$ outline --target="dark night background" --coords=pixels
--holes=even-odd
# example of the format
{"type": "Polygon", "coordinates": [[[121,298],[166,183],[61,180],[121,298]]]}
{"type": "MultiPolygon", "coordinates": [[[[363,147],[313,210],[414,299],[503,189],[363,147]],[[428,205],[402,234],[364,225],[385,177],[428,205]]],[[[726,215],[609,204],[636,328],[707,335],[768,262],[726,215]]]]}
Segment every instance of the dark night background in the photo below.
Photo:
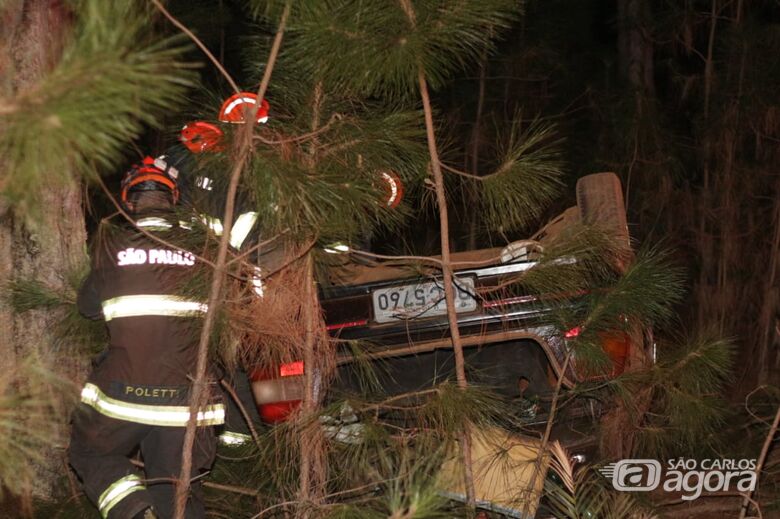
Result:
{"type": "MultiPolygon", "coordinates": [[[[667,388],[657,400],[681,401],[668,429],[648,420],[650,433],[687,432],[685,424],[707,420],[705,406],[728,408],[727,418],[692,441],[738,448],[771,445],[777,426],[765,435],[766,413],[777,411],[780,362],[780,176],[776,165],[780,156],[780,0],[526,0],[524,15],[498,37],[493,51],[471,61],[432,93],[442,163],[479,177],[496,168],[496,152],[511,127],[526,129],[539,120],[553,123],[564,162],[562,184],[555,202],[525,228],[504,232],[482,221],[473,180],[445,174],[452,251],[461,251],[501,245],[534,235],[547,221],[575,204],[576,180],[593,172],[615,171],[622,182],[634,248],[663,250],[686,272],[685,295],[675,309],[675,321],[653,329],[664,353],[675,354],[675,345],[695,342],[698,336],[721,339],[723,356],[712,361],[703,348],[686,350],[672,367],[693,377],[664,378],[663,370],[652,383],[667,388]],[[698,384],[697,372],[720,361],[724,367],[715,384],[698,384]],[[701,399],[685,399],[686,380],[701,392],[701,399]],[[733,367],[729,368],[728,344],[733,344],[733,367]],[[690,370],[688,359],[704,360],[690,370]],[[722,385],[722,373],[733,375],[722,385]]],[[[16,296],[32,295],[35,301],[12,315],[0,300],[0,332],[8,377],[0,381],[8,387],[39,387],[8,368],[63,329],[80,340],[91,335],[102,349],[103,330],[86,329],[74,309],[69,266],[87,265],[85,239],[96,240],[99,220],[117,210],[96,182],[87,183],[65,171],[67,187],[46,179],[43,191],[58,197],[42,212],[56,239],[47,244],[14,215],[0,197],[0,278],[31,277],[59,290],[56,297],[15,284],[16,296]],[[49,309],[64,302],[75,325],[49,309]],[[87,205],[87,233],[82,220],[82,201],[87,205]]],[[[198,64],[196,88],[189,89],[186,109],[161,115],[163,129],[149,130],[129,145],[142,124],[160,122],[135,106],[174,106],[168,101],[144,105],[135,97],[148,86],[138,79],[127,94],[125,119],[136,121],[99,168],[107,185],[117,189],[125,171],[145,155],[159,156],[176,143],[183,123],[215,117],[219,105],[233,92],[219,72],[150,2],[145,27],[152,21],[155,40],[162,34],[191,49],[183,61],[198,64]],[[113,163],[121,152],[125,161],[113,163]]],[[[250,5],[270,3],[244,0],[169,0],[162,2],[172,15],[200,38],[244,90],[255,91],[277,25],[259,26],[247,15],[250,5]]],[[[409,181],[407,200],[416,213],[401,231],[377,231],[360,246],[385,254],[438,254],[441,250],[437,206],[409,181]]],[[[53,42],[63,46],[72,22],[69,3],[58,0],[16,0],[8,12],[17,12],[15,40],[45,55],[60,48],[46,49],[39,32],[51,20],[53,42]]],[[[294,109],[284,101],[283,67],[276,68],[267,97],[271,106],[269,134],[284,137],[285,117],[306,113],[308,102],[294,109]]],[[[10,91],[36,118],[37,103],[24,98],[25,82],[44,75],[46,64],[12,54],[23,66],[10,91]]],[[[764,469],[763,494],[777,500],[777,449],[764,469]]],[[[62,369],[83,375],[85,363],[56,341],[57,354],[65,352],[62,369]]],[[[0,437],[25,440],[12,419],[0,424],[0,437]]],[[[109,118],[95,117],[79,132],[65,125],[70,135],[103,135],[92,126],[109,118]]],[[[284,176],[282,183],[313,191],[310,176],[297,183],[284,176]]],[[[23,142],[46,150],[44,131],[23,142]]],[[[16,498],[2,499],[0,513],[18,509],[16,498]]],[[[17,476],[0,464],[0,484],[17,476]]],[[[127,26],[120,21],[100,26],[110,31],[127,26]]],[[[79,153],[93,158],[93,146],[83,146],[79,153]]],[[[253,476],[273,474],[258,464],[253,476]]],[[[143,51],[143,44],[129,31],[131,43],[143,51]]],[[[123,75],[110,78],[123,85],[131,82],[123,75]]],[[[285,464],[268,455],[271,468],[285,464]]],[[[51,422],[50,414],[41,413],[42,424],[51,422]]],[[[410,108],[422,108],[416,94],[410,108]]],[[[98,0],[91,6],[118,6],[98,0]]],[[[423,148],[421,133],[411,139],[423,148]]],[[[114,59],[120,65],[126,55],[120,52],[114,59]]],[[[308,341],[292,335],[289,343],[308,341]]],[[[700,517],[714,517],[706,507],[700,517]]]]}

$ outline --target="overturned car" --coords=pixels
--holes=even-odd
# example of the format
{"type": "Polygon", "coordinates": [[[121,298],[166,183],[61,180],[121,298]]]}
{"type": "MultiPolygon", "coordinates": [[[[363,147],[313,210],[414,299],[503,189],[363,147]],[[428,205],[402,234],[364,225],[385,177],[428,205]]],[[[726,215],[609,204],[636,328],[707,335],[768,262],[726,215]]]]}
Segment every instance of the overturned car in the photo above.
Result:
{"type": "MultiPolygon", "coordinates": [[[[652,333],[618,312],[597,325],[593,310],[617,292],[632,256],[620,181],[612,172],[582,177],[576,185],[577,204],[557,216],[531,237],[502,247],[452,253],[454,307],[469,385],[491,393],[482,403],[498,412],[471,433],[470,446],[476,507],[507,517],[531,518],[547,503],[543,497],[551,454],[580,462],[590,459],[597,442],[596,429],[601,417],[615,409],[613,399],[598,390],[625,371],[653,360],[652,333]],[[561,388],[572,389],[557,407],[561,388]],[[606,240],[588,247],[588,240],[606,240]],[[601,271],[590,278],[590,269],[601,271]],[[603,283],[582,280],[603,279],[603,283]]],[[[336,348],[336,374],[327,397],[335,401],[319,419],[326,438],[343,445],[365,445],[376,425],[415,437],[416,431],[441,430],[443,424],[421,409],[436,410],[436,395],[461,393],[446,382],[456,378],[455,353],[438,258],[390,259],[346,250],[318,277],[320,302],[332,348],[336,348]]],[[[317,384],[317,373],[299,360],[254,373],[253,389],[260,414],[267,423],[285,421],[301,404],[306,379],[317,384]]],[[[455,502],[467,502],[461,455],[451,449],[437,473],[437,494],[455,502]]]]}
{"type": "MultiPolygon", "coordinates": [[[[528,421],[544,421],[544,400],[558,383],[569,388],[587,379],[613,377],[623,372],[631,358],[647,357],[648,340],[622,330],[600,334],[601,345],[610,362],[596,373],[574,360],[566,363],[567,342],[583,331],[577,322],[564,328],[557,317],[561,304],[576,305],[576,294],[565,294],[565,286],[555,287],[547,294],[529,293],[519,286],[518,279],[541,265],[544,248],[568,228],[579,223],[594,224],[606,229],[630,250],[621,183],[614,173],[600,173],[581,177],[576,186],[577,205],[564,211],[529,239],[511,243],[503,247],[462,252],[452,254],[457,318],[469,379],[489,386],[497,393],[508,398],[538,398],[543,404],[528,410],[528,421]]],[[[345,253],[349,260],[340,261],[327,270],[327,279],[320,280],[320,300],[327,328],[338,348],[336,390],[361,391],[360,370],[355,368],[356,361],[376,361],[378,381],[385,395],[413,393],[454,377],[454,355],[440,270],[421,263],[413,267],[390,260],[379,261],[345,253]]],[[[264,371],[254,375],[253,389],[261,417],[271,423],[284,420],[298,405],[303,393],[304,364],[300,361],[281,365],[273,372],[264,371]]],[[[564,255],[553,260],[559,264],[579,262],[576,256],[564,255]]]]}

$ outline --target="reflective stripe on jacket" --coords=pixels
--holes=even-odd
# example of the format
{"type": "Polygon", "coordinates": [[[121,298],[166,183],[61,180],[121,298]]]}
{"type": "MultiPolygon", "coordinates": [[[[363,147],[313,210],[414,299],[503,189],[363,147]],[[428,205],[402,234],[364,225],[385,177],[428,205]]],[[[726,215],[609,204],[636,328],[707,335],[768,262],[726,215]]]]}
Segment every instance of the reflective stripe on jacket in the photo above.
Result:
{"type": "Polygon", "coordinates": [[[208,309],[208,304],[188,300],[182,297],[166,295],[150,295],[142,294],[111,298],[102,302],[103,315],[106,321],[123,317],[154,316],[176,316],[180,317],[195,316],[205,313],[208,309]]]}
{"type": "MultiPolygon", "coordinates": [[[[153,405],[132,403],[109,397],[95,384],[87,383],[81,391],[81,401],[107,417],[148,425],[182,427],[187,425],[191,415],[189,406],[153,405]]],[[[197,414],[196,420],[198,426],[217,425],[224,423],[225,411],[223,404],[213,404],[201,408],[197,414]]]]}
{"type": "MultiPolygon", "coordinates": [[[[237,217],[231,229],[229,243],[234,249],[240,249],[248,237],[258,218],[258,212],[250,211],[241,214],[237,217]]],[[[224,231],[223,225],[220,218],[205,215],[201,215],[201,222],[205,225],[217,236],[221,236],[224,231]]]]}

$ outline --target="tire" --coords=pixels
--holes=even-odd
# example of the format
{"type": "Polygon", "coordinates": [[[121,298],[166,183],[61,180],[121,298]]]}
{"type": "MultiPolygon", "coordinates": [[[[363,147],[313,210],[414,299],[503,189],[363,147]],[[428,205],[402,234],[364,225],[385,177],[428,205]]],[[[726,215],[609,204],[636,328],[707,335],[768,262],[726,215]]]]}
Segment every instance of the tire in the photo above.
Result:
{"type": "Polygon", "coordinates": [[[588,175],[579,179],[576,186],[576,193],[577,203],[582,220],[586,224],[596,226],[610,233],[621,247],[631,247],[621,183],[616,174],[609,172],[604,172],[588,175]]]}

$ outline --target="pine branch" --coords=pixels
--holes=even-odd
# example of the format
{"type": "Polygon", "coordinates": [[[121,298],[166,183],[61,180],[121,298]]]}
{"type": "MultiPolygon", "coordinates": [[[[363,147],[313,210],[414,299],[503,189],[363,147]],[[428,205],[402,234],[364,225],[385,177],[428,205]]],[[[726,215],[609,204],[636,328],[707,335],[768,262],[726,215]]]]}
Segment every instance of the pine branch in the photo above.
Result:
{"type": "Polygon", "coordinates": [[[505,30],[518,15],[521,7],[517,2],[497,0],[434,3],[421,2],[414,6],[415,22],[409,23],[408,11],[398,4],[390,2],[308,2],[300,5],[295,17],[295,24],[287,56],[313,75],[319,70],[336,89],[347,88],[373,96],[395,100],[413,97],[416,91],[418,65],[425,70],[430,87],[434,89],[441,87],[454,72],[463,68],[467,62],[478,59],[485,51],[491,49],[492,38],[505,30]]]}
{"type": "MultiPolygon", "coordinates": [[[[2,287],[3,297],[15,314],[34,311],[56,312],[60,317],[53,332],[53,348],[58,349],[65,347],[72,349],[74,344],[79,346],[78,354],[94,354],[104,349],[106,340],[105,326],[101,322],[85,320],[78,312],[76,305],[76,292],[83,277],[82,270],[72,273],[66,273],[65,280],[68,285],[65,290],[52,288],[36,278],[26,278],[18,277],[10,281],[2,287]]],[[[74,352],[70,350],[66,353],[71,356],[74,352]]]]}
{"type": "Polygon", "coordinates": [[[623,375],[610,386],[631,416],[623,428],[629,427],[636,432],[635,454],[648,457],[669,458],[698,451],[703,455],[710,455],[710,450],[717,447],[718,436],[717,431],[721,429],[727,416],[724,402],[718,395],[731,375],[731,344],[710,334],[700,332],[692,337],[658,342],[659,363],[651,369],[623,375]],[[633,413],[636,401],[642,399],[646,394],[651,403],[646,412],[633,413]]]}
{"type": "Polygon", "coordinates": [[[554,127],[536,120],[523,129],[521,114],[516,114],[500,155],[500,162],[496,170],[481,177],[478,186],[483,214],[487,224],[494,228],[505,230],[516,229],[528,224],[531,219],[538,217],[545,208],[553,201],[561,186],[562,164],[560,157],[560,140],[554,137],[554,127]]]}
{"type": "Polygon", "coordinates": [[[13,106],[14,110],[2,115],[3,130],[0,134],[0,153],[4,158],[7,174],[0,179],[0,191],[13,200],[20,211],[37,208],[33,195],[41,184],[65,181],[72,170],[61,165],[66,161],[81,177],[92,178],[95,174],[92,164],[105,168],[114,167],[129,141],[137,137],[146,125],[158,126],[161,116],[183,100],[184,92],[192,83],[191,66],[180,60],[186,49],[177,37],[159,40],[152,37],[147,13],[133,2],[104,2],[100,0],[81,0],[77,5],[78,20],[74,38],[67,47],[58,66],[39,83],[7,100],[0,100],[0,104],[13,106]],[[122,27],[116,28],[115,20],[123,20],[122,27]]]}
{"type": "Polygon", "coordinates": [[[35,479],[36,467],[45,456],[45,449],[57,443],[59,422],[57,418],[66,414],[62,407],[70,407],[75,399],[76,391],[70,382],[62,379],[47,367],[39,356],[33,354],[22,360],[15,369],[4,371],[0,376],[0,457],[3,461],[0,465],[0,482],[4,490],[16,494],[20,494],[32,490],[26,486],[35,479]]]}

